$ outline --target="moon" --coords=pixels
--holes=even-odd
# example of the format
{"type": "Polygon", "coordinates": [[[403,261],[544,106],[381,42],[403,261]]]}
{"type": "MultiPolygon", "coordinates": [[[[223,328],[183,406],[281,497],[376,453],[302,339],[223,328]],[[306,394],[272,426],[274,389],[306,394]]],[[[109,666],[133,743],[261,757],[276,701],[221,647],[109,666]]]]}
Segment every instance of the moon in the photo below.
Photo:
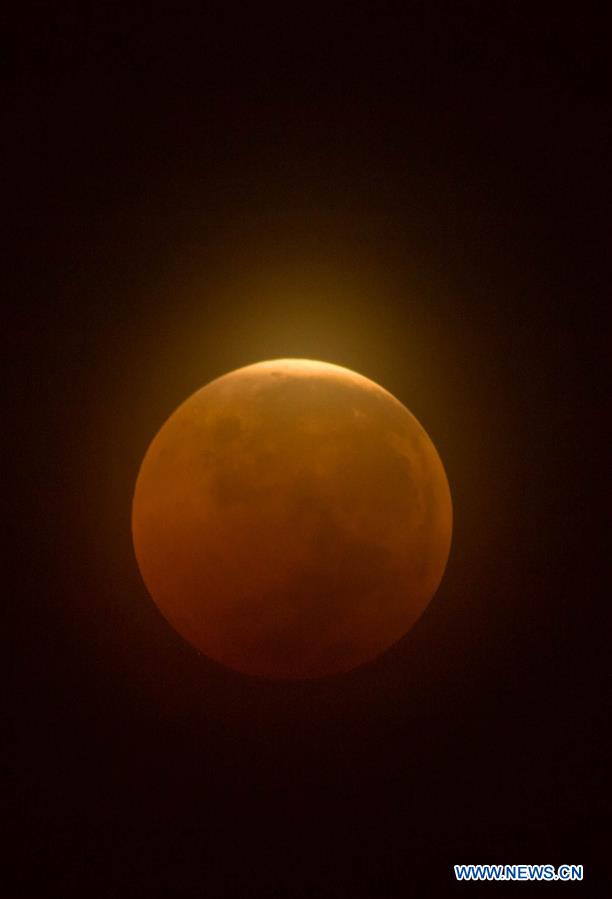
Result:
{"type": "Polygon", "coordinates": [[[207,384],[182,403],[160,429],[147,450],[136,481],[132,512],[132,531],[136,559],[146,587],[165,618],[185,640],[207,656],[241,673],[276,679],[307,679],[345,672],[378,656],[409,631],[438,589],[448,559],[452,529],[452,503],[445,471],[434,445],[415,417],[388,391],[362,375],[334,364],[302,359],[278,359],[241,367],[207,384]]]}

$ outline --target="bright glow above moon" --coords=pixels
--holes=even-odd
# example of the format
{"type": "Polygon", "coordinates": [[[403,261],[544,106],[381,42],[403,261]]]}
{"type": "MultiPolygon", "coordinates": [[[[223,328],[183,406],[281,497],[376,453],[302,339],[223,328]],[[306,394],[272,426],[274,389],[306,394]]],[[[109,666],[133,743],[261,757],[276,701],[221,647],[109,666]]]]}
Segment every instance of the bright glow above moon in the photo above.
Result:
{"type": "Polygon", "coordinates": [[[452,517],[450,494],[443,466],[429,437],[411,413],[385,389],[359,374],[331,363],[302,359],[279,359],[246,366],[211,382],[180,405],[154,438],[141,466],[133,502],[133,538],[139,567],[149,592],[166,618],[184,638],[211,658],[245,673],[278,678],[308,678],[346,671],[380,654],[409,630],[435,593],[443,574],[450,548],[452,517]]]}

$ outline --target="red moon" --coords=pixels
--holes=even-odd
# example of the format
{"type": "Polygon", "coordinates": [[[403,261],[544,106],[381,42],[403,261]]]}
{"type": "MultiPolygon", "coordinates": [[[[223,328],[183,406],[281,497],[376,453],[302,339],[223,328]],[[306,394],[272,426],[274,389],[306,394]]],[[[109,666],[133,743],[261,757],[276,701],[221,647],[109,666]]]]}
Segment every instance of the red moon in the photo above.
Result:
{"type": "Polygon", "coordinates": [[[351,370],[327,363],[298,359],[283,359],[252,364],[212,381],[183,402],[167,420],[150,445],[138,474],[133,502],[132,528],[136,558],[147,589],[169,623],[193,646],[216,661],[246,674],[282,679],[305,679],[345,672],[378,656],[410,630],[437,590],[448,559],[452,529],[452,505],[446,474],[434,445],[415,417],[385,389],[351,370]]]}

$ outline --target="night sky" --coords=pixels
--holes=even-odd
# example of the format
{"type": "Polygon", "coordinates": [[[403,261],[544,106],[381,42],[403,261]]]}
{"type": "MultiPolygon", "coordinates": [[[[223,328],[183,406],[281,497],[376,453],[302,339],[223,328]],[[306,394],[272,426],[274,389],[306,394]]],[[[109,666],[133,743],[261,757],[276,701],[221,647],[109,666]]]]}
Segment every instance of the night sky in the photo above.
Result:
{"type": "Polygon", "coordinates": [[[6,180],[10,192],[5,332],[9,459],[4,469],[10,544],[5,596],[9,617],[7,861],[2,867],[7,897],[391,898],[454,893],[453,863],[583,863],[586,883],[532,888],[601,897],[610,833],[604,786],[604,725],[609,712],[604,614],[609,598],[607,475],[604,300],[609,284],[609,97],[605,90],[606,31],[585,6],[545,13],[522,3],[346,3],[339,8],[286,4],[281,12],[201,3],[198,8],[34,3],[12,16],[6,180]],[[412,632],[381,658],[344,676],[305,683],[275,683],[240,676],[199,655],[167,625],[148,596],[134,560],[130,529],[131,500],[139,465],[152,437],[177,404],[210,379],[250,362],[290,355],[321,359],[356,369],[392,391],[423,423],[445,463],[456,519],[450,560],[440,590],[412,632]]]}

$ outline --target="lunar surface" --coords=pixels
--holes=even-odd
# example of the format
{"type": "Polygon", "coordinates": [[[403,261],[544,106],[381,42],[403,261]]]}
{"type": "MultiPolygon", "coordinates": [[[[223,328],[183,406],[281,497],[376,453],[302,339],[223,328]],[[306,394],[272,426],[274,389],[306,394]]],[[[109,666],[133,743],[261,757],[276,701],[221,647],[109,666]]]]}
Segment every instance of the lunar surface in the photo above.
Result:
{"type": "Polygon", "coordinates": [[[441,581],[449,552],[452,527],[451,499],[444,468],[430,438],[412,414],[387,391],[362,375],[332,364],[296,359],[282,359],[246,366],[209,383],[186,400],[167,420],[147,450],[136,482],[132,522],[135,553],[144,582],[163,615],[186,640],[207,656],[239,672],[273,678],[307,679],[346,671],[377,656],[406,634],[427,606],[441,581]]]}

